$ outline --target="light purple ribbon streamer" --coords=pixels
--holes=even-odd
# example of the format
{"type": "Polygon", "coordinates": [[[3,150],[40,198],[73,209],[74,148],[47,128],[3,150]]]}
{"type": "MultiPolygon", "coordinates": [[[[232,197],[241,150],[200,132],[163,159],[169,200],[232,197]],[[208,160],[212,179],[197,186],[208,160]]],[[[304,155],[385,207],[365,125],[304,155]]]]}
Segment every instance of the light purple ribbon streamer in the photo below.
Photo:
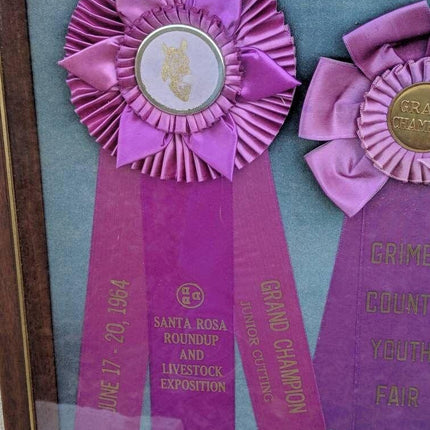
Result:
{"type": "Polygon", "coordinates": [[[100,155],[88,284],[80,367],[75,430],[138,430],[140,426],[143,396],[148,359],[147,321],[145,279],[143,260],[142,226],[142,215],[139,195],[140,189],[140,176],[138,172],[116,171],[115,159],[102,150],[100,155]]]}
{"type": "Polygon", "coordinates": [[[148,290],[152,425],[152,430],[194,430],[209,429],[234,430],[234,382],[233,271],[233,231],[232,186],[226,179],[188,184],[160,180],[142,176],[142,186],[144,225],[145,256],[148,290]]]}
{"type": "Polygon", "coordinates": [[[301,430],[305,429],[324,430],[325,426],[297,294],[270,164],[269,156],[267,152],[236,176],[234,184],[235,286],[235,330],[259,430],[272,430],[276,429],[301,430]]]}
{"type": "Polygon", "coordinates": [[[430,195],[423,185],[405,184],[390,180],[381,192],[355,217],[346,219],[314,361],[316,373],[328,429],[338,430],[425,429],[430,419],[430,341],[429,337],[430,319],[428,281],[430,277],[430,244],[428,238],[430,227],[430,195]]]}

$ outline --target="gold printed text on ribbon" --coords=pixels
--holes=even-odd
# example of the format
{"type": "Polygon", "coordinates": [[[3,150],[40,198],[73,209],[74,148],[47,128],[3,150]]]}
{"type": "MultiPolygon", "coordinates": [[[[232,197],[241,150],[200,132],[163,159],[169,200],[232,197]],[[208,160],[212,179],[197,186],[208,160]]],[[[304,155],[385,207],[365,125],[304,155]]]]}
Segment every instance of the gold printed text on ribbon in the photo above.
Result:
{"type": "Polygon", "coordinates": [[[409,150],[416,152],[430,152],[430,83],[421,83],[410,86],[398,94],[391,104],[388,115],[388,123],[391,134],[400,145],[409,150]]]}

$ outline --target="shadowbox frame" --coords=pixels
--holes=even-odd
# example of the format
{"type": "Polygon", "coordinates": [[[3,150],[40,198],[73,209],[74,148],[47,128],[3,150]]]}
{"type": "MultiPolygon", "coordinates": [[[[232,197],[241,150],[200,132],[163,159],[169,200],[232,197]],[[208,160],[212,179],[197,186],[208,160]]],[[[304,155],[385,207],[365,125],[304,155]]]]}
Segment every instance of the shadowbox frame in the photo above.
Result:
{"type": "Polygon", "coordinates": [[[1,345],[0,350],[0,382],[5,430],[58,430],[57,394],[54,353],[47,250],[39,149],[28,30],[27,9],[25,0],[17,0],[12,3],[8,0],[0,0],[0,225],[0,301],[2,305],[0,316],[1,345]]]}

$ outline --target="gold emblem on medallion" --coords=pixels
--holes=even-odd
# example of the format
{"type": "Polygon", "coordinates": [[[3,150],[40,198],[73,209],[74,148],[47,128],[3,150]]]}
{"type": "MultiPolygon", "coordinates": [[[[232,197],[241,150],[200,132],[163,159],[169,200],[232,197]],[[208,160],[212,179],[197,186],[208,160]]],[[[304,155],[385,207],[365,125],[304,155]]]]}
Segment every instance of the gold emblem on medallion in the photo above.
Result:
{"type": "Polygon", "coordinates": [[[165,61],[162,67],[162,78],[164,82],[169,81],[169,87],[175,96],[184,102],[188,102],[189,100],[192,88],[191,84],[184,82],[186,76],[191,74],[190,61],[189,57],[187,55],[187,41],[183,40],[179,48],[169,47],[163,42],[163,49],[165,56],[165,61]]]}
{"type": "Polygon", "coordinates": [[[430,83],[420,83],[408,87],[398,94],[391,104],[388,115],[388,124],[391,134],[400,145],[409,150],[416,152],[430,152],[430,83]]]}
{"type": "Polygon", "coordinates": [[[135,64],[135,76],[140,90],[145,98],[155,107],[166,113],[177,115],[192,115],[203,111],[213,104],[221,93],[224,87],[226,75],[226,69],[222,51],[211,37],[204,32],[194,27],[180,24],[174,24],[161,27],[155,30],[144,39],[138,49],[135,64]]]}

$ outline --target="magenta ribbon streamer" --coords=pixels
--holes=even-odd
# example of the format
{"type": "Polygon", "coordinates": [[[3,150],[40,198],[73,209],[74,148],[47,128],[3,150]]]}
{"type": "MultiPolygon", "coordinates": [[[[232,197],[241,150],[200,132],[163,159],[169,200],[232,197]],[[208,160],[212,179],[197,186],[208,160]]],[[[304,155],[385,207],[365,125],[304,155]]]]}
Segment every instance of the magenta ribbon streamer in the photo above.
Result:
{"type": "Polygon", "coordinates": [[[235,307],[235,329],[257,422],[260,430],[286,429],[290,430],[325,429],[324,421],[298,299],[271,169],[269,156],[267,152],[236,176],[234,184],[235,307]]]}
{"type": "Polygon", "coordinates": [[[112,158],[102,152],[100,162],[81,363],[76,429],[139,429],[145,371],[149,352],[150,360],[152,430],[200,430],[204,428],[231,430],[235,427],[234,370],[234,335],[238,341],[259,430],[286,428],[290,430],[325,429],[308,347],[267,153],[237,175],[233,186],[227,179],[187,184],[160,180],[136,173],[116,169],[112,158]]]}
{"type": "Polygon", "coordinates": [[[146,298],[142,235],[143,228],[140,197],[140,173],[126,170],[116,170],[114,158],[109,156],[106,151],[101,151],[100,157],[90,263],[86,307],[85,312],[75,430],[139,430],[140,423],[148,357],[146,298]]]}
{"type": "Polygon", "coordinates": [[[345,222],[314,363],[328,429],[384,430],[427,429],[430,418],[430,309],[430,243],[429,239],[430,223],[430,195],[424,185],[408,184],[390,180],[383,189],[359,214],[345,222]]]}
{"type": "Polygon", "coordinates": [[[226,178],[208,182],[185,184],[142,176],[145,255],[148,292],[152,430],[199,430],[204,429],[233,430],[235,421],[234,398],[234,379],[233,274],[233,226],[232,185],[226,178]]]}

